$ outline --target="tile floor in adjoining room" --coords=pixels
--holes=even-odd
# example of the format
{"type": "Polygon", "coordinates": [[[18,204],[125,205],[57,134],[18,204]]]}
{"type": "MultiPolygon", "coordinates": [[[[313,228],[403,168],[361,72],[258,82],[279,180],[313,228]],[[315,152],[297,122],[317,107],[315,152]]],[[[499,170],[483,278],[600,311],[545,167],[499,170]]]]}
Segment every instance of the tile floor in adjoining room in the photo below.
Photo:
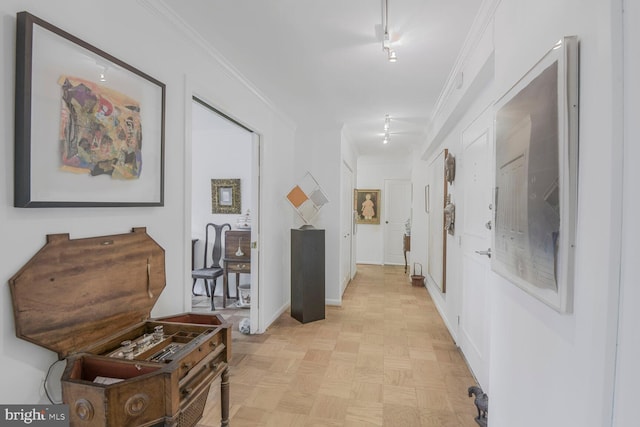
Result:
{"type": "MultiPolygon", "coordinates": [[[[243,335],[234,324],[230,380],[230,425],[234,427],[247,426],[389,426],[478,427],[475,422],[476,410],[466,391],[475,381],[424,287],[413,287],[403,267],[389,266],[359,265],[357,274],[344,293],[342,307],[326,307],[326,319],[301,325],[286,312],[262,335],[243,335]]],[[[216,405],[219,394],[211,393],[204,416],[196,427],[220,426],[218,411],[207,410],[216,405]]],[[[249,310],[228,309],[219,311],[226,317],[247,316],[249,310]]]]}
{"type": "Polygon", "coordinates": [[[199,296],[192,296],[192,311],[202,313],[213,313],[221,315],[226,321],[233,324],[233,330],[232,334],[234,339],[238,338],[237,335],[242,335],[238,329],[239,322],[243,319],[250,317],[250,310],[247,308],[240,308],[236,306],[236,299],[228,299],[226,308],[222,308],[222,296],[214,296],[214,305],[216,310],[211,311],[211,305],[210,298],[205,295],[199,296]]]}

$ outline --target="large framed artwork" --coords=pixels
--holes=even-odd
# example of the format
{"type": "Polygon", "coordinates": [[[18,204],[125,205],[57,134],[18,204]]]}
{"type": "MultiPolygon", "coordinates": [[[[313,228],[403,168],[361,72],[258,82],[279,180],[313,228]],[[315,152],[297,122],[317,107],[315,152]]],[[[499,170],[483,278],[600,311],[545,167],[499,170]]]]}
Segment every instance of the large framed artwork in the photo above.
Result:
{"type": "Polygon", "coordinates": [[[165,85],[152,77],[53,25],[26,12],[19,12],[17,16],[16,51],[15,129],[15,165],[14,206],[23,207],[155,206],[164,206],[164,143],[165,85]]]}
{"type": "Polygon", "coordinates": [[[354,209],[356,212],[356,224],[380,224],[381,189],[354,189],[354,209]]]}
{"type": "Polygon", "coordinates": [[[575,238],[575,224],[577,199],[578,137],[578,42],[576,37],[567,37],[560,41],[519,81],[495,104],[495,216],[493,232],[493,248],[492,269],[530,294],[562,313],[572,312],[575,238]]]}
{"type": "Polygon", "coordinates": [[[448,185],[445,168],[448,153],[448,149],[444,149],[433,158],[429,165],[429,183],[426,188],[425,195],[428,217],[428,247],[427,272],[430,282],[434,283],[442,293],[446,293],[446,275],[447,230],[445,227],[445,207],[447,203],[448,185]]]}

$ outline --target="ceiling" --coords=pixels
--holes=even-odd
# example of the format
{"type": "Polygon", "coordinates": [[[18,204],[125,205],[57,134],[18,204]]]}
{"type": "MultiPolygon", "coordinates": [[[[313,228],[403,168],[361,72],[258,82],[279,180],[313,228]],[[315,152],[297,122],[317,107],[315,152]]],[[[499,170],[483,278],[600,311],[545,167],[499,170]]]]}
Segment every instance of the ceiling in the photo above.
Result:
{"type": "Polygon", "coordinates": [[[384,155],[407,154],[424,143],[426,129],[438,98],[456,61],[482,0],[388,0],[388,28],[392,48],[397,52],[398,61],[391,64],[382,48],[383,32],[383,13],[382,0],[163,0],[164,4],[188,26],[203,38],[264,96],[299,125],[315,127],[342,125],[360,155],[384,155]],[[390,143],[383,144],[385,114],[390,116],[390,143]]]}

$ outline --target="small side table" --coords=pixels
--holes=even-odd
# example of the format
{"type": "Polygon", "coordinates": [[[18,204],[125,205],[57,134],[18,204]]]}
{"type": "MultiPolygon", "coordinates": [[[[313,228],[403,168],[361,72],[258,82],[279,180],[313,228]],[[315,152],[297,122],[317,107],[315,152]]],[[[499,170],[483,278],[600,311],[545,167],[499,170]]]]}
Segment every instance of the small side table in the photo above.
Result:
{"type": "Polygon", "coordinates": [[[404,235],[403,238],[403,248],[405,263],[405,275],[407,272],[407,266],[408,268],[407,259],[407,252],[410,252],[410,248],[411,242],[410,235],[404,235]]]}
{"type": "Polygon", "coordinates": [[[251,234],[250,230],[228,230],[225,235],[225,248],[223,260],[223,308],[226,308],[226,303],[229,291],[228,280],[228,276],[231,272],[236,274],[236,295],[235,299],[239,300],[239,278],[240,274],[251,274],[251,234]]]}
{"type": "Polygon", "coordinates": [[[239,278],[240,274],[251,274],[251,259],[242,260],[225,258],[223,260],[224,269],[223,290],[223,308],[226,308],[226,301],[228,297],[228,276],[231,272],[236,274],[236,298],[239,302],[239,278]]]}

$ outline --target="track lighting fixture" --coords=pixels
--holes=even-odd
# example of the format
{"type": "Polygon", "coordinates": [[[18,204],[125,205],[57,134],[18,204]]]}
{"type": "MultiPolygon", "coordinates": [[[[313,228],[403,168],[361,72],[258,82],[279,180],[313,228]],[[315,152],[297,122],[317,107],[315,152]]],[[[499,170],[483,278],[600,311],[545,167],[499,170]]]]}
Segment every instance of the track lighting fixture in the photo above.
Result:
{"type": "Polygon", "coordinates": [[[393,63],[397,62],[397,56],[395,51],[391,48],[391,44],[390,39],[388,27],[388,0],[382,0],[382,14],[383,28],[384,32],[382,46],[384,51],[387,53],[389,62],[393,63]]]}
{"type": "Polygon", "coordinates": [[[385,51],[389,51],[390,47],[390,40],[387,28],[385,27],[384,31],[385,30],[383,38],[383,50],[385,51]]]}
{"type": "Polygon", "coordinates": [[[384,135],[383,144],[388,144],[390,140],[390,133],[389,135],[390,127],[390,118],[388,114],[385,115],[384,128],[384,135]]]}

